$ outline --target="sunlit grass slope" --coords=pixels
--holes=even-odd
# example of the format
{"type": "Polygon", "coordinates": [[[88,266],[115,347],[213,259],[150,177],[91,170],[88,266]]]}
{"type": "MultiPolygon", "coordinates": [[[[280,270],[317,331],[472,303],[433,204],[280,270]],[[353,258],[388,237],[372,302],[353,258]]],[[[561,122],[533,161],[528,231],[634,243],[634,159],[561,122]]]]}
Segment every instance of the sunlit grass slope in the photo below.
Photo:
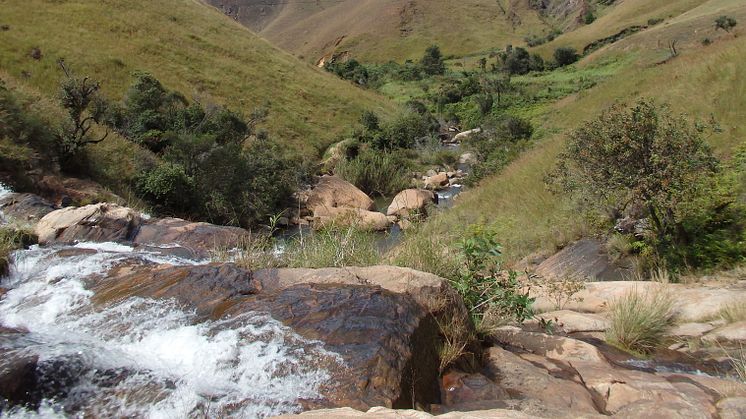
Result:
{"type": "Polygon", "coordinates": [[[672,19],[671,24],[657,29],[640,32],[614,45],[598,51],[576,65],[584,71],[608,62],[625,62],[615,74],[591,89],[569,97],[535,111],[533,121],[541,134],[534,147],[500,173],[483,181],[480,186],[461,195],[456,206],[425,227],[420,235],[411,238],[405,245],[416,245],[418,240],[434,239],[463,230],[466,224],[480,222],[493,226],[498,231],[508,258],[514,261],[536,251],[550,251],[587,232],[589,228],[577,210],[565,198],[551,194],[545,187],[544,176],[553,167],[564,142],[566,132],[595,117],[604,109],[616,102],[631,102],[642,96],[669,103],[675,111],[689,114],[692,118],[707,121],[712,117],[720,124],[722,131],[707,138],[719,156],[728,159],[734,147],[746,141],[746,37],[735,34],[716,34],[711,29],[715,18],[726,11],[746,24],[746,4],[728,0],[711,0],[691,13],[672,19]],[[659,45],[658,39],[668,39],[672,37],[681,39],[680,55],[662,64],[662,59],[667,57],[666,47],[659,45]],[[715,35],[714,43],[708,46],[701,45],[700,38],[715,35]]]}
{"type": "Polygon", "coordinates": [[[56,63],[60,57],[78,74],[88,75],[101,81],[104,93],[113,98],[121,98],[132,81],[132,73],[137,70],[150,71],[168,87],[205,103],[224,103],[247,114],[258,106],[267,106],[270,111],[266,126],[272,136],[302,151],[316,153],[330,143],[334,136],[356,121],[363,109],[372,109],[385,115],[394,113],[394,106],[378,95],[356,88],[277,49],[213,8],[193,0],[80,0],[58,1],[30,0],[0,0],[0,25],[7,25],[7,30],[0,31],[0,69],[50,95],[54,94],[62,74],[56,63]],[[30,54],[35,47],[42,52],[38,61],[30,54]]]}

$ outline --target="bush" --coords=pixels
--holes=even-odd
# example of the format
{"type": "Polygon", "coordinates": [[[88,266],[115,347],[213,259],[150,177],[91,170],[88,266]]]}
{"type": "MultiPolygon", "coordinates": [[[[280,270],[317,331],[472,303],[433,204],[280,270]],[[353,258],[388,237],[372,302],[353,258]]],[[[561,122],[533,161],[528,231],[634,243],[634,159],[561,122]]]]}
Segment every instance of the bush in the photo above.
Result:
{"type": "Polygon", "coordinates": [[[645,237],[646,242],[658,251],[659,258],[671,267],[712,267],[736,263],[746,252],[743,242],[743,233],[746,211],[733,196],[739,177],[737,169],[729,176],[722,175],[720,166],[702,137],[702,127],[691,124],[685,117],[673,117],[665,106],[659,107],[647,100],[642,100],[629,110],[617,104],[605,112],[596,120],[588,123],[570,134],[567,149],[560,156],[557,169],[546,179],[551,185],[587,201],[586,207],[620,209],[635,207],[643,208],[651,224],[651,234],[645,237]]]}
{"type": "Polygon", "coordinates": [[[554,52],[554,57],[555,61],[559,67],[565,66],[574,63],[579,59],[579,55],[575,49],[571,47],[558,47],[554,52]]]}
{"type": "Polygon", "coordinates": [[[141,173],[136,181],[136,188],[143,198],[152,203],[159,212],[171,213],[171,215],[188,215],[192,210],[192,206],[195,189],[195,181],[186,174],[184,167],[178,164],[163,162],[150,171],[141,173]]]}
{"type": "Polygon", "coordinates": [[[736,19],[731,16],[726,16],[725,15],[718,17],[715,21],[716,29],[722,29],[728,32],[735,27],[737,23],[736,19]]]}
{"type": "Polygon", "coordinates": [[[334,170],[335,174],[353,184],[366,193],[370,195],[391,196],[411,186],[412,175],[407,161],[398,154],[378,151],[371,149],[365,149],[354,158],[341,160],[334,170]]]}
{"type": "Polygon", "coordinates": [[[617,300],[610,306],[610,326],[605,336],[609,342],[625,350],[642,354],[647,354],[652,352],[661,345],[668,330],[673,324],[674,319],[672,298],[664,288],[656,288],[643,292],[633,290],[617,300]]]}
{"type": "Polygon", "coordinates": [[[438,46],[434,45],[429,47],[428,47],[425,53],[420,62],[420,65],[425,74],[430,75],[441,75],[445,73],[445,64],[443,59],[442,54],[438,46]]]}

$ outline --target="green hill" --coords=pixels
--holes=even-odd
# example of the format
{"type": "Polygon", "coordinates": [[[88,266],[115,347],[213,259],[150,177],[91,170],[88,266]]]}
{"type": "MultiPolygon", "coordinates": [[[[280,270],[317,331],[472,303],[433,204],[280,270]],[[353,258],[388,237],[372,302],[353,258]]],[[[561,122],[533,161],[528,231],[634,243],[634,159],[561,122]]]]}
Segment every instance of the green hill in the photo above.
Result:
{"type": "Polygon", "coordinates": [[[317,155],[338,134],[356,120],[364,109],[373,109],[384,114],[393,114],[393,105],[373,93],[360,90],[273,47],[213,8],[192,0],[136,0],[116,1],[76,0],[60,2],[31,0],[3,2],[0,17],[0,68],[15,78],[49,95],[55,94],[62,75],[56,61],[61,58],[79,74],[88,75],[101,81],[104,95],[120,99],[132,81],[132,73],[138,69],[151,72],[169,88],[206,103],[224,104],[248,114],[258,106],[266,106],[270,112],[265,126],[272,136],[302,151],[317,155]],[[38,48],[39,54],[33,59],[31,51],[38,48]]]}

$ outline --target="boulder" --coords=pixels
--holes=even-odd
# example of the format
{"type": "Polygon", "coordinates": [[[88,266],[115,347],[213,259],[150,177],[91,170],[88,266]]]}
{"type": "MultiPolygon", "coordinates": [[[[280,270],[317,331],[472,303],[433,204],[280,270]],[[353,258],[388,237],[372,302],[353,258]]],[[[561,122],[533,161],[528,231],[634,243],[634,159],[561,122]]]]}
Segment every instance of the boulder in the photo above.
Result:
{"type": "MultiPolygon", "coordinates": [[[[746,299],[746,281],[739,281],[735,283],[725,284],[712,283],[704,284],[665,284],[666,290],[676,297],[673,302],[677,317],[680,322],[695,322],[718,317],[720,312],[725,306],[741,299],[746,299]]],[[[644,292],[661,287],[661,283],[642,281],[611,281],[609,282],[589,282],[585,284],[585,289],[575,295],[580,301],[574,300],[567,303],[565,309],[579,312],[596,313],[607,311],[611,303],[626,294],[633,291],[644,292]]],[[[549,311],[554,309],[554,302],[542,295],[536,295],[537,299],[533,307],[540,311],[549,311]]]]}
{"type": "Polygon", "coordinates": [[[468,165],[473,165],[477,163],[477,159],[475,154],[470,152],[466,152],[468,153],[463,153],[459,158],[459,164],[468,165]]]}
{"type": "Polygon", "coordinates": [[[359,208],[341,207],[320,207],[315,211],[313,220],[315,227],[320,228],[332,224],[340,226],[353,226],[364,229],[378,231],[382,231],[388,229],[392,223],[396,221],[396,217],[386,215],[380,212],[364,210],[359,208]]]}
{"type": "Polygon", "coordinates": [[[453,137],[453,141],[455,142],[459,142],[473,135],[481,132],[483,130],[480,128],[476,128],[470,130],[464,131],[457,134],[453,137]]]}
{"type": "Polygon", "coordinates": [[[185,257],[196,259],[200,259],[208,257],[211,251],[222,249],[227,250],[239,247],[244,242],[250,239],[250,233],[242,228],[226,226],[221,226],[200,222],[192,222],[176,218],[165,218],[161,219],[154,219],[143,222],[133,239],[134,245],[153,246],[167,249],[172,253],[185,257]]]}
{"type": "Polygon", "coordinates": [[[618,281],[628,279],[635,272],[631,263],[613,262],[609,257],[602,242],[592,239],[584,239],[566,247],[559,252],[542,262],[536,269],[535,273],[548,279],[574,278],[591,281],[618,281]]]}
{"type": "Polygon", "coordinates": [[[102,203],[80,207],[70,207],[54,211],[46,215],[37,223],[35,230],[40,244],[67,243],[87,241],[98,242],[119,242],[132,240],[142,222],[140,214],[131,209],[113,204],[102,203]]]}
{"type": "Polygon", "coordinates": [[[354,208],[371,211],[375,209],[373,200],[352,184],[336,176],[323,176],[309,194],[306,205],[316,216],[318,211],[321,211],[339,207],[354,208]]]}
{"type": "Polygon", "coordinates": [[[573,412],[598,413],[593,400],[590,394],[583,385],[573,380],[556,378],[547,371],[499,347],[492,347],[487,350],[485,363],[489,376],[505,388],[512,398],[538,400],[542,406],[553,409],[572,409],[573,412]]]}
{"type": "Polygon", "coordinates": [[[712,331],[716,326],[710,323],[701,323],[691,322],[689,323],[679,324],[667,333],[671,336],[681,337],[688,338],[696,338],[700,337],[708,332],[712,331]]]}
{"type": "Polygon", "coordinates": [[[742,321],[730,324],[729,324],[716,329],[708,333],[702,337],[702,341],[713,344],[719,343],[746,344],[746,321],[742,321]]]}
{"type": "Polygon", "coordinates": [[[30,223],[35,223],[48,214],[56,209],[52,203],[34,194],[22,193],[10,193],[0,199],[0,214],[7,218],[30,223]]]}
{"type": "Polygon", "coordinates": [[[436,417],[440,419],[538,419],[539,417],[523,413],[518,411],[505,409],[498,409],[482,410],[463,412],[452,412],[440,415],[434,416],[426,412],[415,410],[398,410],[382,407],[375,407],[365,411],[356,410],[348,407],[335,409],[324,409],[306,412],[296,415],[292,414],[277,416],[273,419],[287,419],[301,417],[317,417],[328,419],[364,418],[387,419],[426,419],[436,417]]]}
{"type": "Polygon", "coordinates": [[[746,415],[746,397],[734,397],[730,398],[725,398],[718,402],[717,407],[719,411],[719,415],[720,419],[743,419],[746,415]]]}
{"type": "Polygon", "coordinates": [[[498,402],[510,398],[509,394],[501,387],[481,373],[474,373],[470,374],[457,371],[451,371],[443,376],[441,383],[441,402],[444,406],[458,410],[459,406],[469,405],[473,403],[482,403],[488,401],[498,402]]]}
{"type": "Polygon", "coordinates": [[[424,181],[424,185],[426,189],[437,190],[447,185],[448,185],[449,180],[447,175],[444,171],[433,176],[427,177],[424,181]]]}
{"type": "Polygon", "coordinates": [[[566,332],[564,333],[586,332],[605,331],[609,326],[609,320],[597,314],[587,313],[580,313],[568,310],[556,311],[538,314],[537,317],[554,323],[556,330],[566,332]]]}
{"type": "Polygon", "coordinates": [[[407,189],[396,195],[387,210],[387,216],[398,216],[403,217],[407,216],[412,212],[423,212],[428,204],[435,203],[436,201],[436,197],[434,193],[428,190],[416,189],[407,189]]]}
{"type": "Polygon", "coordinates": [[[301,401],[305,409],[348,406],[364,410],[376,406],[399,407],[418,405],[426,406],[439,401],[440,393],[438,377],[440,361],[437,350],[440,344],[440,330],[434,316],[440,312],[458,313],[465,323],[468,316],[456,294],[445,280],[436,276],[403,268],[387,267],[324,269],[272,269],[250,272],[231,264],[217,264],[175,267],[167,265],[153,266],[140,265],[114,267],[105,278],[92,279],[95,303],[106,304],[132,296],[172,299],[195,310],[197,322],[209,319],[222,319],[228,325],[246,313],[263,313],[281,322],[306,340],[320,342],[331,355],[317,359],[318,367],[329,373],[319,399],[301,401]]]}

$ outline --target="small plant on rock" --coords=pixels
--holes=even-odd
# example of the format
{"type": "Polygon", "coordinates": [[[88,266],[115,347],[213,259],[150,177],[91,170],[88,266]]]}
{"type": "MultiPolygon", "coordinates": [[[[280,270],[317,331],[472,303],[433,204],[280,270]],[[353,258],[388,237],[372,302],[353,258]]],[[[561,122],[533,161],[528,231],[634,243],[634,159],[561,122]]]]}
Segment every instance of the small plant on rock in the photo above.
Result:
{"type": "Polygon", "coordinates": [[[551,301],[555,310],[563,310],[566,305],[572,302],[582,302],[583,298],[576,295],[581,291],[585,289],[585,283],[582,279],[572,276],[560,277],[562,278],[549,279],[541,278],[541,282],[536,282],[540,290],[540,293],[551,301]]]}

